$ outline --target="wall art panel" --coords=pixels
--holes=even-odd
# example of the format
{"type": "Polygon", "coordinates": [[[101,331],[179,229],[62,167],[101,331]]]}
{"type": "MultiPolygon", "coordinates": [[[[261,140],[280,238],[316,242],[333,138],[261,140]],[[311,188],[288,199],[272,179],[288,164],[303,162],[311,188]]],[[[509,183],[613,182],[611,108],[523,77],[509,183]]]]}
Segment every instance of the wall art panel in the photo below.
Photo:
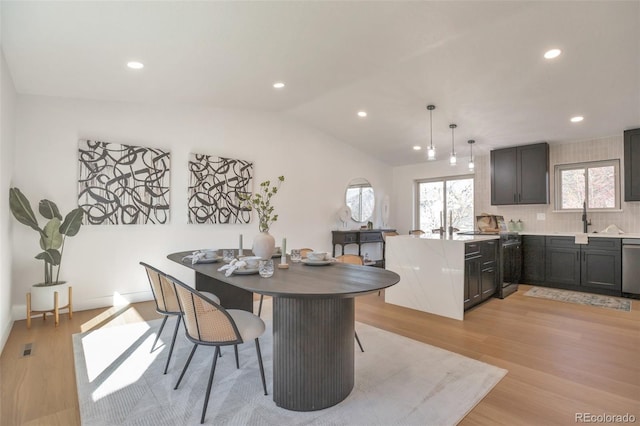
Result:
{"type": "Polygon", "coordinates": [[[250,195],[252,181],[253,163],[246,161],[191,153],[189,163],[188,216],[188,223],[205,224],[238,224],[249,223],[251,218],[250,210],[242,206],[240,195],[250,195]]]}
{"type": "Polygon", "coordinates": [[[159,149],[88,140],[79,140],[79,156],[78,205],[85,211],[84,222],[91,225],[108,224],[164,224],[169,222],[170,152],[159,149]]]}

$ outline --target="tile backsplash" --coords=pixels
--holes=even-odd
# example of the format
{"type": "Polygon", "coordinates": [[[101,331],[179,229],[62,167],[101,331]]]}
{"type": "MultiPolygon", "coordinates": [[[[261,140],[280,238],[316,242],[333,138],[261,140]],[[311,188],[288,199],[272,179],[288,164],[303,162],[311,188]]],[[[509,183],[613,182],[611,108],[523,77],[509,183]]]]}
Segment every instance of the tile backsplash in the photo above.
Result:
{"type": "MultiPolygon", "coordinates": [[[[582,162],[615,159],[620,159],[621,198],[624,198],[623,134],[618,136],[567,143],[550,143],[550,204],[544,205],[491,206],[490,159],[489,155],[476,158],[476,177],[475,198],[476,214],[485,213],[503,215],[506,221],[520,219],[524,224],[523,231],[540,232],[582,232],[581,213],[563,213],[554,212],[554,190],[553,186],[555,165],[582,162]],[[545,220],[540,220],[543,215],[545,220]]],[[[621,201],[621,211],[615,212],[600,212],[596,213],[588,212],[588,218],[592,221],[588,232],[601,231],[613,223],[627,233],[640,233],[640,202],[627,202],[621,201]]]]}

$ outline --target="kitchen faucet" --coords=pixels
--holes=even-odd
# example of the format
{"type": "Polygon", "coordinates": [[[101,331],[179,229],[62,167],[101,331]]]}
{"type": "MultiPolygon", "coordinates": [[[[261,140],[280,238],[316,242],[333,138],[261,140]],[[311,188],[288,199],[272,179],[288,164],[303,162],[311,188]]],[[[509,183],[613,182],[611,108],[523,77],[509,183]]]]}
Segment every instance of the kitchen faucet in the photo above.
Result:
{"type": "Polygon", "coordinates": [[[587,233],[588,231],[588,226],[591,226],[591,221],[587,219],[587,213],[586,206],[586,202],[583,202],[583,212],[582,216],[583,228],[583,233],[587,233]]]}

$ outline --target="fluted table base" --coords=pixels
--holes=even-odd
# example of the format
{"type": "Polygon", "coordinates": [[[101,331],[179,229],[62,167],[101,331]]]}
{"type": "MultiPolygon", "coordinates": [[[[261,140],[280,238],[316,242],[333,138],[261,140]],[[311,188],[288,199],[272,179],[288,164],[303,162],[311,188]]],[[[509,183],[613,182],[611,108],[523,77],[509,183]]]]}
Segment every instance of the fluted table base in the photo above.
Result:
{"type": "Polygon", "coordinates": [[[355,307],[353,298],[330,298],[322,299],[273,297],[273,398],[276,405],[286,409],[298,411],[310,411],[323,409],[339,403],[349,395],[354,385],[354,315],[355,307]]]}

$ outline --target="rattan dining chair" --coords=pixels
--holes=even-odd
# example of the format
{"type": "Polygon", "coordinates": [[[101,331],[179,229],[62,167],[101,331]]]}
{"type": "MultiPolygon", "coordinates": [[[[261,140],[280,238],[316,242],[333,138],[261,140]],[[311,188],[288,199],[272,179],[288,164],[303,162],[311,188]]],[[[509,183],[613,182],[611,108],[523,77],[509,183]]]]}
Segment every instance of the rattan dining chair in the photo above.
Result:
{"type": "MultiPolygon", "coordinates": [[[[364,266],[363,260],[361,256],[353,254],[344,254],[336,257],[337,262],[359,265],[364,266]]],[[[359,338],[357,332],[355,332],[355,338],[361,351],[361,352],[365,352],[359,338]]]]}
{"type": "MultiPolygon", "coordinates": [[[[258,338],[265,332],[265,323],[257,316],[247,311],[232,309],[227,310],[218,303],[173,277],[166,276],[174,285],[185,326],[186,336],[194,345],[176,384],[174,389],[178,388],[196,350],[199,345],[215,346],[215,352],[213,358],[201,416],[201,423],[204,423],[217,361],[219,357],[221,346],[235,345],[254,340],[264,392],[267,396],[267,390],[261,353],[258,338]]],[[[237,352],[236,350],[236,363],[238,363],[237,352]]]]}
{"type": "MultiPolygon", "coordinates": [[[[153,352],[166,323],[170,316],[176,316],[176,323],[163,374],[167,373],[180,323],[181,319],[181,313],[175,290],[173,283],[168,280],[166,274],[154,267],[143,262],[139,263],[145,268],[156,306],[156,312],[163,316],[163,320],[160,327],[153,344],[151,350],[153,352]]],[[[219,303],[219,298],[211,293],[207,293],[208,297],[219,303]]]]}

